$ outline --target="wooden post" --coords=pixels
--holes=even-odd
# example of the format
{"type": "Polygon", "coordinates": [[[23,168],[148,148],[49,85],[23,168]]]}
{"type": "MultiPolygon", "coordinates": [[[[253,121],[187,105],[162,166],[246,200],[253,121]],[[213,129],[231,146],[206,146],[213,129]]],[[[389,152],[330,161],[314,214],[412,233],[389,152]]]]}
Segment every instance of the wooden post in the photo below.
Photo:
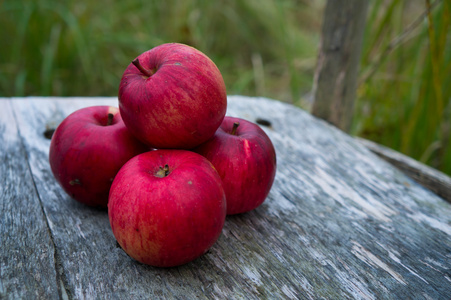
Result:
{"type": "Polygon", "coordinates": [[[325,9],[323,20],[322,34],[313,88],[314,101],[312,109],[312,114],[329,122],[348,133],[352,120],[353,111],[358,69],[364,30],[368,0],[328,0],[325,9]]]}

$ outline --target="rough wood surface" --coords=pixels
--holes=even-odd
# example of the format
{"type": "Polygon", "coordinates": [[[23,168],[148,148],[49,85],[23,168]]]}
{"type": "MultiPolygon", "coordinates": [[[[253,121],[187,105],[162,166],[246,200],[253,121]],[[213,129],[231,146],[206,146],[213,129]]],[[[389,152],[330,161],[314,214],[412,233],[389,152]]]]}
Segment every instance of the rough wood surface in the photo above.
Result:
{"type": "MultiPolygon", "coordinates": [[[[59,293],[64,298],[137,299],[363,299],[447,299],[451,294],[451,205],[375,155],[351,137],[295,107],[267,99],[229,96],[228,114],[260,123],[274,143],[278,157],[278,169],[274,185],[265,203],[252,212],[227,218],[223,234],[207,254],[184,266],[167,269],[155,268],[140,264],[128,257],[117,245],[109,226],[107,212],[86,207],[68,197],[54,180],[48,162],[49,140],[44,137],[44,131],[78,108],[101,104],[117,105],[116,98],[17,98],[10,101],[15,114],[24,151],[15,153],[28,162],[34,184],[28,188],[39,196],[21,199],[24,207],[35,201],[43,207],[35,209],[16,209],[14,217],[23,222],[44,217],[48,225],[35,233],[51,231],[57,275],[49,276],[47,281],[38,282],[41,290],[59,293]]],[[[7,260],[14,255],[13,250],[4,248],[2,239],[2,269],[12,270],[15,263],[30,264],[30,256],[19,256],[15,262],[7,260]]],[[[53,248],[46,242],[36,243],[30,234],[17,230],[15,239],[31,240],[30,252],[41,252],[44,247],[53,248]]],[[[2,221],[12,208],[8,208],[15,199],[2,193],[2,221]]],[[[8,122],[6,131],[0,131],[2,139],[13,140],[17,137],[8,122]]],[[[21,161],[1,165],[10,173],[17,172],[21,161]]],[[[17,185],[27,187],[27,176],[15,179],[17,185]]],[[[21,279],[19,268],[17,284],[27,285],[28,281],[21,279]]],[[[17,298],[6,289],[7,298],[17,298]]],[[[50,260],[49,269],[55,270],[50,260]]]]}
{"type": "Polygon", "coordinates": [[[36,191],[27,160],[27,155],[19,138],[19,134],[10,101],[0,101],[0,211],[1,215],[0,226],[0,299],[10,298],[15,299],[54,299],[59,297],[59,284],[54,257],[54,247],[39,197],[36,191]]]}
{"type": "Polygon", "coordinates": [[[436,194],[448,201],[451,202],[451,178],[445,174],[398,152],[365,139],[358,139],[360,143],[361,143],[377,155],[390,163],[402,171],[407,175],[436,194]]]}
{"type": "Polygon", "coordinates": [[[348,133],[351,124],[353,112],[362,42],[367,9],[369,0],[328,0],[324,12],[320,46],[314,80],[314,85],[313,89],[314,101],[312,109],[312,114],[325,120],[348,133]]]}

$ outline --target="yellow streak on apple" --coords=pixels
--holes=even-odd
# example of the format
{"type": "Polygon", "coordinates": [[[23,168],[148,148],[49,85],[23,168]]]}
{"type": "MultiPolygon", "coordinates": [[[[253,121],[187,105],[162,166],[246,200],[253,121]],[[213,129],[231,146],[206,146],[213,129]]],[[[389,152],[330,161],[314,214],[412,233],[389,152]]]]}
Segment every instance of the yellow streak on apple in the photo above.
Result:
{"type": "Polygon", "coordinates": [[[249,141],[248,140],[244,140],[244,149],[246,156],[246,157],[250,157],[251,155],[251,148],[249,144],[249,141]]]}
{"type": "Polygon", "coordinates": [[[110,114],[110,113],[114,115],[118,112],[119,109],[117,107],[109,106],[108,108],[108,112],[106,113],[110,114]]]}

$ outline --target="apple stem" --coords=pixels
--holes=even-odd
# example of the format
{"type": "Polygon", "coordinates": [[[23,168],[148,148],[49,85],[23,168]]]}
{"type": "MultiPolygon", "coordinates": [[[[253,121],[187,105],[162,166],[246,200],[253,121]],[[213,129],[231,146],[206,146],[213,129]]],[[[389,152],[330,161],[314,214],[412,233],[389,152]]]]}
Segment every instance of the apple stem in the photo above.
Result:
{"type": "Polygon", "coordinates": [[[232,135],[236,135],[237,128],[239,127],[240,123],[238,122],[234,122],[231,132],[232,135]]]}
{"type": "Polygon", "coordinates": [[[108,113],[107,126],[112,125],[113,120],[114,116],[112,113],[108,113]]]}
{"type": "Polygon", "coordinates": [[[132,62],[145,76],[150,77],[155,73],[151,70],[145,69],[140,63],[138,58],[137,58],[132,61],[132,62]]]}

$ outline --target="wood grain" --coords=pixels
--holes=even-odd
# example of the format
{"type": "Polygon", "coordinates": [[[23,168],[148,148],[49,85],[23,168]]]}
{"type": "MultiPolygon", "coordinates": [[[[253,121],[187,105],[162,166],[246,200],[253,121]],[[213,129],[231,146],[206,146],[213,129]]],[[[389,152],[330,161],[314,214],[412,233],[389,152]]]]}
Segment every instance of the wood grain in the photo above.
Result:
{"type": "Polygon", "coordinates": [[[405,173],[406,175],[444,199],[451,202],[451,178],[445,174],[398,152],[368,140],[362,139],[358,139],[358,141],[377,155],[390,163],[405,173]]]}
{"type": "Polygon", "coordinates": [[[347,132],[349,131],[353,115],[354,101],[357,85],[357,78],[366,17],[369,1],[367,0],[328,0],[325,7],[318,58],[315,72],[313,89],[314,99],[312,110],[312,114],[321,118],[347,132]]]}
{"type": "Polygon", "coordinates": [[[55,267],[54,248],[51,236],[29,168],[26,154],[19,137],[18,130],[11,106],[10,100],[1,100],[0,105],[0,210],[1,215],[0,228],[0,299],[54,299],[59,297],[59,281],[55,267]]]}
{"type": "Polygon", "coordinates": [[[135,299],[368,299],[443,299],[451,294],[451,205],[375,155],[350,136],[301,110],[290,105],[267,99],[229,96],[228,115],[260,122],[275,145],[278,161],[275,183],[266,201],[254,211],[241,215],[228,217],[222,234],[217,243],[202,257],[184,266],[166,269],[156,268],[140,264],[130,258],[118,247],[110,229],[106,211],[95,210],[79,204],[64,193],[54,180],[48,164],[48,150],[50,141],[44,137],[44,130],[76,109],[90,105],[109,104],[117,106],[117,98],[16,98],[12,103],[37,192],[53,238],[58,275],[62,278],[63,291],[68,298],[135,299]]]}

